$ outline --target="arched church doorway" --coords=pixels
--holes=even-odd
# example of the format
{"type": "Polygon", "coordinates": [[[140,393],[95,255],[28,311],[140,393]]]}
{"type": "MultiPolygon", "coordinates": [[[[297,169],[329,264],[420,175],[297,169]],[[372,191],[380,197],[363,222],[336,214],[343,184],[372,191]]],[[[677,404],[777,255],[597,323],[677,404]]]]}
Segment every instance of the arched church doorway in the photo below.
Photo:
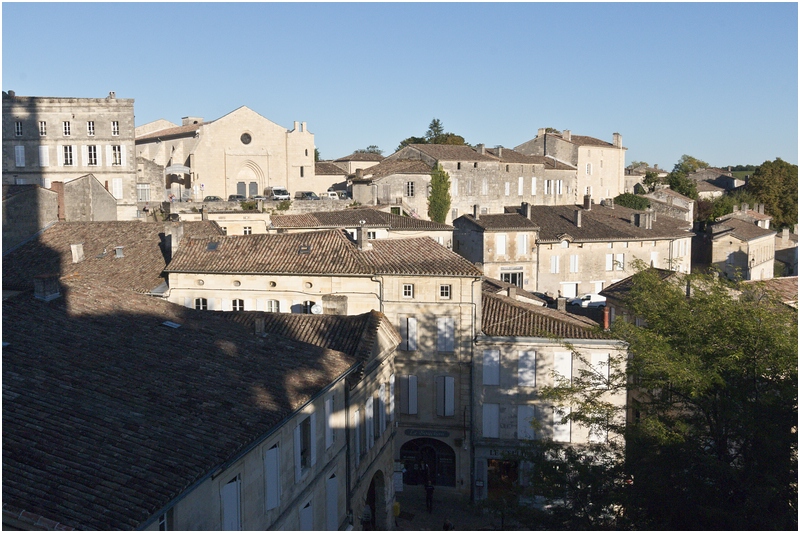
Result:
{"type": "Polygon", "coordinates": [[[436,485],[447,486],[455,486],[455,452],[449,445],[436,439],[428,438],[419,438],[406,442],[400,449],[400,459],[404,464],[405,469],[404,478],[404,483],[411,485],[424,484],[428,478],[436,485]]]}

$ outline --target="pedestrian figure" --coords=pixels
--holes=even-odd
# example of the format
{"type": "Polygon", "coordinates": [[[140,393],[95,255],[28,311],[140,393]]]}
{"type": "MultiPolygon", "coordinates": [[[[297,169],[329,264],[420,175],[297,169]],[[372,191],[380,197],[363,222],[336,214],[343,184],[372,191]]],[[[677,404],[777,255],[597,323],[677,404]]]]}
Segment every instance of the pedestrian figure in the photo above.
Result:
{"type": "Polygon", "coordinates": [[[426,506],[429,513],[432,513],[433,494],[434,490],[434,486],[430,480],[431,479],[427,479],[425,487],[426,495],[426,506]]]}
{"type": "Polygon", "coordinates": [[[398,520],[400,513],[401,506],[399,501],[395,500],[394,504],[393,505],[393,513],[395,521],[395,525],[399,528],[398,520]]]}

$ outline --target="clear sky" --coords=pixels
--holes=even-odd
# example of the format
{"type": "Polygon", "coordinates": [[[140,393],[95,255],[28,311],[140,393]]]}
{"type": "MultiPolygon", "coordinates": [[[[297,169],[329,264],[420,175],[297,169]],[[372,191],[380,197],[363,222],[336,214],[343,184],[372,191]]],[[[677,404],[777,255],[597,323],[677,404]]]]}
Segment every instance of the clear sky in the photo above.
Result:
{"type": "Polygon", "coordinates": [[[423,136],[432,118],[439,118],[446,130],[463,136],[469,144],[514,147],[536,136],[539,127],[552,127],[609,141],[617,131],[628,149],[626,161],[643,161],[670,169],[684,153],[716,165],[757,164],[779,157],[796,165],[798,149],[798,8],[796,3],[150,3],[2,3],[2,89],[26,96],[104,97],[112,90],[121,98],[134,98],[137,126],[161,118],[178,123],[183,116],[199,116],[211,121],[243,105],[290,130],[294,121],[306,121],[323,159],[335,159],[375,144],[388,156],[405,137],[423,136]]]}

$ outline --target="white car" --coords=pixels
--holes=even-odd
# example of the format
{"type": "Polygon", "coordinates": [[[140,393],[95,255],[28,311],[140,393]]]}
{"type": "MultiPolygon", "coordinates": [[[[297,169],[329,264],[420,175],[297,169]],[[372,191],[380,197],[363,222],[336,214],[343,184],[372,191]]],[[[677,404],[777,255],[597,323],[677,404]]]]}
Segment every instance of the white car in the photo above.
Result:
{"type": "Polygon", "coordinates": [[[569,305],[574,305],[579,306],[584,308],[597,307],[606,307],[606,297],[596,294],[589,293],[577,298],[570,299],[568,302],[569,305]]]}

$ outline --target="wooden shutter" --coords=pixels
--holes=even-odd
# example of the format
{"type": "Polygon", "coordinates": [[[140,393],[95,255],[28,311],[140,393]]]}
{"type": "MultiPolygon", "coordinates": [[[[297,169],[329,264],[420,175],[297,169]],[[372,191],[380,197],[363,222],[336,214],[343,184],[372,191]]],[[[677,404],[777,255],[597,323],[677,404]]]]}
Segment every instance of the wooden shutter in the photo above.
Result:
{"type": "Polygon", "coordinates": [[[39,146],[39,167],[49,167],[49,146],[39,146]]]}
{"type": "Polygon", "coordinates": [[[506,255],[506,234],[496,234],[496,254],[499,256],[506,255]]]}
{"type": "Polygon", "coordinates": [[[238,476],[222,487],[221,492],[223,511],[223,530],[229,531],[231,530],[235,531],[240,529],[240,493],[239,486],[240,482],[238,476]]]}
{"type": "Polygon", "coordinates": [[[326,481],[326,530],[331,531],[335,531],[339,529],[339,514],[338,491],[339,488],[338,479],[334,473],[326,481]]]}
{"type": "Polygon", "coordinates": [[[569,407],[553,407],[553,441],[558,442],[570,442],[571,426],[571,421],[561,422],[562,418],[570,414],[571,410],[569,407]]]}
{"type": "Polygon", "coordinates": [[[371,449],[374,438],[374,433],[373,406],[373,398],[370,394],[366,401],[365,408],[365,426],[366,446],[366,450],[371,449]]]}
{"type": "Polygon", "coordinates": [[[559,352],[554,355],[554,369],[556,373],[570,381],[572,377],[572,356],[571,352],[559,352]]]}
{"type": "Polygon", "coordinates": [[[127,166],[127,162],[126,145],[122,143],[121,148],[121,164],[124,168],[125,167],[127,166]]]}
{"type": "Polygon", "coordinates": [[[607,388],[607,382],[609,378],[609,370],[610,354],[604,353],[603,354],[591,353],[591,365],[594,372],[598,373],[603,382],[604,383],[598,385],[598,388],[607,388]]]}
{"type": "Polygon", "coordinates": [[[388,415],[388,419],[391,423],[395,417],[395,376],[393,373],[389,378],[389,398],[388,415]]]}
{"type": "Polygon", "coordinates": [[[488,438],[499,438],[499,404],[493,404],[483,403],[482,429],[483,437],[488,438]]]}
{"type": "Polygon", "coordinates": [[[25,167],[25,147],[20,145],[15,146],[15,167],[25,167]]]}
{"type": "Polygon", "coordinates": [[[606,254],[606,259],[605,270],[608,271],[612,271],[613,269],[614,258],[614,254],[606,254]]]}
{"type": "Polygon", "coordinates": [[[333,398],[334,397],[330,396],[325,399],[324,407],[325,427],[325,445],[326,449],[329,449],[333,443],[333,425],[332,421],[333,413],[333,398]]]}
{"type": "Polygon", "coordinates": [[[380,403],[379,416],[379,429],[381,435],[385,432],[386,428],[386,383],[381,383],[379,391],[379,399],[380,403]]]}
{"type": "Polygon", "coordinates": [[[436,381],[436,408],[438,416],[454,416],[455,409],[454,406],[455,395],[454,390],[454,377],[450,376],[437,376],[436,381]]]}
{"type": "Polygon", "coordinates": [[[310,499],[300,510],[300,530],[309,531],[314,531],[313,522],[313,511],[312,502],[310,499]]]}
{"type": "Polygon", "coordinates": [[[417,351],[417,319],[414,317],[407,317],[407,335],[406,342],[408,351],[417,351]]]}
{"type": "Polygon", "coordinates": [[[317,457],[316,434],[316,413],[312,412],[310,415],[310,440],[309,444],[310,448],[310,465],[313,467],[316,463],[317,457]]]}
{"type": "Polygon", "coordinates": [[[294,431],[294,448],[295,470],[295,479],[298,483],[302,477],[302,421],[296,424],[294,431]]]}
{"type": "Polygon", "coordinates": [[[437,350],[440,352],[454,352],[454,319],[451,317],[439,317],[437,320],[437,350]]]}

